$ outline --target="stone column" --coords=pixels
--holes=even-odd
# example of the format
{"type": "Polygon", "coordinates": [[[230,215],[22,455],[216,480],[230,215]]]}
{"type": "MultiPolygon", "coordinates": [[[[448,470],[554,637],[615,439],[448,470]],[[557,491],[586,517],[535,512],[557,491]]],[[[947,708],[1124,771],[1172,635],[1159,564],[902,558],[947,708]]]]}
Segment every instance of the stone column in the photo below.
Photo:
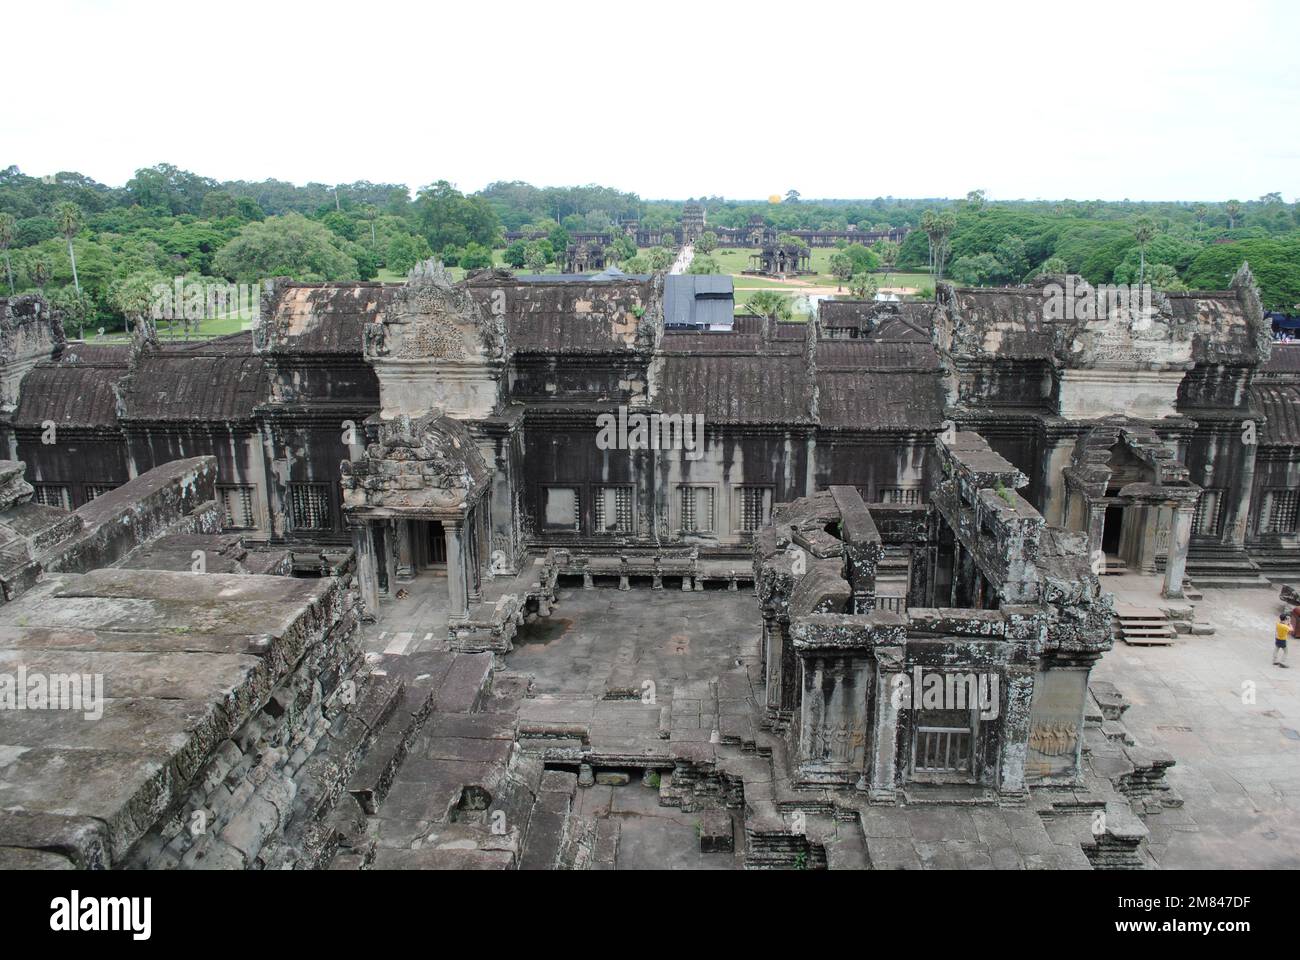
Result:
{"type": "Polygon", "coordinates": [[[398,558],[396,573],[396,579],[403,581],[408,581],[414,578],[416,573],[415,554],[413,544],[412,528],[413,522],[409,520],[400,519],[395,522],[396,530],[398,558]]]}
{"type": "Polygon", "coordinates": [[[1140,552],[1138,567],[1139,571],[1145,574],[1155,573],[1155,563],[1157,540],[1161,508],[1150,505],[1146,505],[1139,507],[1129,507],[1129,515],[1134,517],[1141,516],[1142,532],[1140,552]]]}
{"type": "Polygon", "coordinates": [[[956,584],[954,591],[954,607],[975,607],[976,580],[978,573],[973,554],[969,549],[962,546],[960,550],[960,561],[958,565],[956,584]]]}
{"type": "Polygon", "coordinates": [[[764,658],[767,682],[766,693],[767,712],[769,720],[776,721],[787,716],[797,703],[796,672],[795,657],[788,633],[789,623],[776,616],[764,613],[764,658]]]}
{"type": "Polygon", "coordinates": [[[468,619],[469,610],[468,603],[469,597],[465,565],[466,561],[463,539],[463,531],[462,520],[443,520],[443,526],[447,552],[448,610],[449,622],[462,622],[468,619]]]}
{"type": "Polygon", "coordinates": [[[356,562],[356,576],[360,595],[366,617],[373,620],[379,610],[379,592],[377,570],[370,527],[370,523],[364,519],[351,523],[351,532],[356,562]]]}
{"type": "Polygon", "coordinates": [[[821,761],[825,752],[827,715],[826,691],[827,685],[834,686],[838,678],[826,675],[826,659],[815,651],[801,658],[803,683],[798,702],[799,712],[797,755],[800,771],[811,761],[821,761]]]}
{"type": "Polygon", "coordinates": [[[471,513],[464,531],[468,541],[464,552],[467,565],[466,575],[467,579],[467,596],[469,604],[476,604],[481,602],[481,575],[482,565],[479,516],[477,510],[471,513]]]}
{"type": "Polygon", "coordinates": [[[1001,738],[998,777],[998,791],[1004,795],[1022,795],[1025,791],[1025,770],[1030,732],[1036,672],[1034,664],[1010,664],[1006,669],[1004,679],[1006,694],[1000,706],[1003,713],[1000,725],[1001,738]]]}
{"type": "MultiPolygon", "coordinates": [[[[1069,493],[1064,478],[1064,472],[1071,464],[1075,443],[1073,437],[1060,437],[1049,449],[1043,474],[1043,507],[1042,514],[1049,525],[1066,526],[1067,505],[1069,493]]],[[[1054,442],[1049,436],[1048,443],[1054,442]]]]}
{"type": "Polygon", "coordinates": [[[1087,502],[1087,520],[1084,529],[1088,537],[1088,547],[1090,559],[1103,550],[1103,545],[1106,507],[1104,503],[1087,502]]]}
{"type": "MultiPolygon", "coordinates": [[[[1240,471],[1235,482],[1235,502],[1224,505],[1224,541],[1236,549],[1243,549],[1249,521],[1249,514],[1256,467],[1257,443],[1244,444],[1245,450],[1240,471]]],[[[1224,496],[1231,496],[1233,491],[1227,491],[1224,496]]]]}
{"type": "Polygon", "coordinates": [[[389,530],[392,524],[387,519],[368,524],[369,540],[373,551],[379,594],[383,598],[395,591],[393,569],[390,561],[391,545],[389,530]]]}
{"type": "Polygon", "coordinates": [[[1164,587],[1161,594],[1167,598],[1183,599],[1183,583],[1190,540],[1194,509],[1193,504],[1177,504],[1171,523],[1169,553],[1167,561],[1164,587]]]}
{"type": "Polygon", "coordinates": [[[891,802],[895,799],[897,771],[896,766],[899,708],[894,699],[894,679],[903,669],[903,651],[901,647],[881,647],[875,648],[875,672],[874,709],[872,715],[872,756],[868,759],[869,779],[866,785],[871,801],[891,802]]]}
{"type": "Polygon", "coordinates": [[[768,716],[773,719],[782,710],[782,674],[781,670],[782,658],[782,638],[780,625],[775,617],[764,612],[763,621],[763,659],[766,676],[766,696],[768,716]]]}

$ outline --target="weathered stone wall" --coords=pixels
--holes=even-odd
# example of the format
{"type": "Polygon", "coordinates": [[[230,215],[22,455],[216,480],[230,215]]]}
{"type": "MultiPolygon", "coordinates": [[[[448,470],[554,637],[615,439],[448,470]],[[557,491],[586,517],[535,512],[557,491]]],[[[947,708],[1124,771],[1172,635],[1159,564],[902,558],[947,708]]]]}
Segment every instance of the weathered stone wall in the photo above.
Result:
{"type": "MultiPolygon", "coordinates": [[[[132,474],[128,464],[128,456],[121,432],[112,428],[82,429],[58,426],[55,443],[43,443],[44,430],[18,428],[13,431],[13,456],[27,464],[28,477],[32,482],[62,485],[68,488],[72,507],[77,508],[91,501],[90,487],[116,486],[126,482],[132,474]]],[[[154,464],[150,461],[144,469],[150,469],[154,464]]]]}
{"type": "Polygon", "coordinates": [[[146,473],[78,509],[75,513],[84,523],[84,531],[70,543],[58,545],[53,554],[42,558],[43,569],[50,572],[83,572],[111,565],[129,551],[166,533],[216,533],[220,530],[221,516],[214,503],[216,471],[215,460],[210,457],[199,457],[165,464],[146,473]]]}
{"type": "Polygon", "coordinates": [[[334,584],[340,604],[330,622],[321,622],[304,639],[307,647],[295,668],[270,691],[257,696],[258,710],[230,736],[218,742],[184,794],[160,817],[120,864],[127,868],[278,869],[319,867],[334,854],[336,840],[329,819],[347,783],[381,726],[388,700],[383,696],[384,678],[359,674],[362,656],[356,611],[340,584],[334,584]]]}
{"type": "Polygon", "coordinates": [[[66,342],[61,315],[51,307],[43,294],[25,294],[18,296],[0,298],[0,416],[8,417],[17,408],[22,377],[38,362],[52,357],[66,342]]]}
{"type": "Polygon", "coordinates": [[[149,866],[315,866],[332,853],[333,826],[325,822],[356,764],[396,701],[382,681],[356,676],[362,664],[354,596],[340,579],[303,580],[280,577],[112,569],[50,576],[9,607],[0,634],[0,663],[32,673],[102,677],[102,715],[66,710],[0,710],[0,741],[17,748],[0,759],[0,864],[94,867],[149,866]]]}

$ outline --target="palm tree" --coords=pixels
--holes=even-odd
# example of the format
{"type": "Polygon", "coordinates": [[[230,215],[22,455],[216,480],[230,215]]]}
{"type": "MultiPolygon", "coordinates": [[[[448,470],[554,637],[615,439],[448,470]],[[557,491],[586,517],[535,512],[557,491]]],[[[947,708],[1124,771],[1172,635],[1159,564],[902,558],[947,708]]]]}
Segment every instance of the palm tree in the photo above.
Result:
{"type": "Polygon", "coordinates": [[[923,214],[920,221],[920,228],[927,236],[929,243],[929,268],[932,275],[934,270],[935,241],[937,230],[937,217],[933,210],[926,210],[923,214]]]}
{"type": "Polygon", "coordinates": [[[158,274],[148,271],[131,274],[115,283],[110,291],[109,300],[124,316],[128,334],[150,312],[154,302],[154,289],[163,278],[158,274]]]}
{"type": "Polygon", "coordinates": [[[956,225],[956,217],[950,212],[936,214],[932,211],[926,211],[921,220],[921,227],[929,239],[931,269],[937,281],[942,279],[943,271],[950,248],[949,238],[956,225]]]}
{"type": "Polygon", "coordinates": [[[86,292],[78,293],[63,286],[50,297],[51,306],[60,311],[63,315],[65,329],[75,325],[80,339],[84,339],[85,326],[90,317],[94,315],[96,308],[95,300],[86,292]]]}
{"type": "Polygon", "coordinates": [[[369,223],[373,249],[376,244],[376,234],[375,225],[378,214],[378,210],[372,205],[367,204],[360,210],[360,218],[369,223]]]}
{"type": "Polygon", "coordinates": [[[3,253],[11,295],[16,292],[9,250],[15,238],[16,220],[12,214],[3,211],[0,215],[0,249],[3,253]]]}
{"type": "Polygon", "coordinates": [[[892,241],[883,240],[876,245],[875,249],[885,270],[885,276],[882,285],[887,285],[890,274],[897,263],[900,250],[900,245],[892,241]]]}
{"type": "Polygon", "coordinates": [[[879,288],[879,283],[873,275],[866,273],[857,273],[850,279],[850,291],[854,298],[860,300],[874,300],[879,288]]]}
{"type": "Polygon", "coordinates": [[[750,298],[747,303],[748,309],[757,315],[772,320],[789,320],[793,315],[793,307],[790,298],[786,295],[778,291],[769,289],[758,289],[750,298]]]}
{"type": "Polygon", "coordinates": [[[75,258],[75,251],[73,245],[73,239],[81,228],[81,210],[74,202],[66,201],[57,205],[54,212],[59,231],[65,238],[70,258],[75,290],[79,294],[80,290],[75,258]]]}
{"type": "Polygon", "coordinates": [[[1143,216],[1136,221],[1134,229],[1134,236],[1139,246],[1140,258],[1139,288],[1143,284],[1145,277],[1145,255],[1146,247],[1156,234],[1155,224],[1150,218],[1143,216]]]}
{"type": "Polygon", "coordinates": [[[27,271],[29,279],[42,295],[45,287],[49,282],[52,274],[52,268],[48,259],[42,256],[35,256],[27,262],[27,271]]]}
{"type": "Polygon", "coordinates": [[[1241,205],[1239,201],[1235,199],[1230,199],[1225,205],[1225,209],[1228,219],[1228,227],[1231,231],[1235,226],[1235,223],[1241,212],[1241,205]]]}

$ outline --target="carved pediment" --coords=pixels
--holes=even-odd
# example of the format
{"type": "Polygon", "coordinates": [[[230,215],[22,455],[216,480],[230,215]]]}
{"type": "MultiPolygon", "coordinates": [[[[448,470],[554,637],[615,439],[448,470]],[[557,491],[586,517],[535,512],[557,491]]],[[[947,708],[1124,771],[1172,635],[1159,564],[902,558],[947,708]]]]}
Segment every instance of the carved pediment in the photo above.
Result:
{"type": "Polygon", "coordinates": [[[500,360],[505,354],[505,318],[487,314],[468,293],[464,286],[454,283],[442,264],[430,260],[413,268],[404,286],[395,296],[379,319],[365,331],[365,350],[368,358],[466,360],[500,360]]]}
{"type": "Polygon", "coordinates": [[[466,358],[468,352],[464,340],[464,331],[445,317],[437,314],[416,318],[405,331],[396,355],[402,359],[428,358],[457,360],[466,358]]]}
{"type": "Polygon", "coordinates": [[[439,410],[417,418],[401,415],[379,424],[378,440],[368,445],[362,458],[342,464],[342,481],[345,505],[353,508],[366,506],[405,509],[431,509],[461,506],[482,492],[490,482],[490,474],[464,425],[443,415],[439,410]]]}
{"type": "Polygon", "coordinates": [[[1120,369],[1182,369],[1191,365],[1193,330],[1191,325],[1174,312],[1166,295],[1150,288],[1131,285],[1104,285],[1095,287],[1076,277],[1065,277],[1062,282],[1044,285],[1044,318],[1054,324],[1057,358],[1066,367],[1100,367],[1120,369]]]}

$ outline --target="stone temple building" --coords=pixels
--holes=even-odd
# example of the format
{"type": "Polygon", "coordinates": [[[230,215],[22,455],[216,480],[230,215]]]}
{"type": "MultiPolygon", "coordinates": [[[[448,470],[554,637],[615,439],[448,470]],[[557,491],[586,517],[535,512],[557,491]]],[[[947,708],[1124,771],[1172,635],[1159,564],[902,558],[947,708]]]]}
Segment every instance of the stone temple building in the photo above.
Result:
{"type": "Polygon", "coordinates": [[[810,248],[794,242],[785,242],[772,227],[764,230],[758,251],[750,255],[751,265],[745,272],[750,274],[772,276],[798,275],[812,273],[810,248]]]}
{"type": "MultiPolygon", "coordinates": [[[[180,741],[166,741],[124,782],[107,841],[63,820],[0,821],[0,852],[34,866],[56,848],[78,863],[322,866],[334,857],[345,826],[328,819],[343,789],[371,814],[438,696],[455,727],[480,724],[487,682],[526,626],[551,614],[558,584],[753,589],[757,677],[731,671],[675,697],[647,742],[608,744],[567,716],[535,716],[487,739],[531,744],[544,758],[526,803],[537,817],[560,769],[640,768],[675,805],[743,808],[749,866],[773,866],[837,856],[835,839],[792,830],[785,815],[861,803],[889,805],[915,789],[965,790],[1015,804],[1030,790],[1085,783],[1092,666],[1112,644],[1106,574],[1122,568],[1160,574],[1171,600],[1198,585],[1252,585],[1299,570],[1300,355],[1273,343],[1248,269],[1227,290],[1157,295],[1148,312],[1102,301],[1076,277],[1009,288],[939,288],[934,302],[826,302],[811,323],[738,316],[729,331],[666,330],[662,278],[613,275],[526,279],[498,269],[455,282],[431,262],[400,283],[270,283],[255,330],[213,340],[161,344],[142,323],[131,345],[73,343],[39,295],[0,300],[0,420],[10,459],[2,465],[0,650],[40,650],[64,623],[53,599],[84,619],[88,657],[110,648],[190,658],[199,647],[233,657],[274,655],[273,671],[252,667],[232,707],[188,742],[184,771],[160,759],[180,741]],[[437,660],[367,673],[356,635],[402,594],[421,597],[420,629],[442,647],[437,660]],[[216,782],[245,773],[274,726],[276,775],[222,800],[225,841],[183,837],[175,811],[211,807],[216,782]],[[970,684],[960,705],[899,700],[930,673],[970,684]],[[409,727],[389,729],[394,704],[418,691],[409,727]],[[221,569],[187,594],[190,556],[221,569]],[[213,604],[225,590],[248,601],[230,624],[213,604]],[[776,763],[795,794],[761,795],[776,763]],[[338,683],[359,681],[370,699],[339,698],[338,683]],[[196,638],[177,650],[176,624],[192,623],[196,638]],[[691,737],[710,716],[716,738],[691,737]]],[[[1142,833],[1123,791],[1153,791],[1168,760],[1124,754],[1105,829],[1085,848],[1093,865],[1135,866],[1142,833]]],[[[446,785],[448,829],[471,831],[474,865],[519,865],[466,824],[515,788],[446,785]]],[[[25,722],[17,733],[51,751],[70,749],[60,733],[25,722]]],[[[213,679],[184,697],[234,697],[213,679]]],[[[728,843],[706,816],[700,842],[728,843]]],[[[159,728],[199,729],[178,714],[159,728]]]]}
{"type": "Polygon", "coordinates": [[[684,205],[681,220],[683,243],[694,243],[706,230],[706,215],[705,208],[699,203],[689,202],[684,205]]]}
{"type": "MultiPolygon", "coordinates": [[[[272,284],[256,330],[211,340],[133,346],[70,342],[39,296],[4,301],[0,416],[10,458],[26,462],[38,503],[75,509],[152,467],[195,454],[216,456],[227,530],[294,550],[300,573],[319,570],[321,556],[373,545],[378,591],[446,561],[450,515],[423,506],[418,529],[376,507],[380,450],[427,448],[428,438],[393,434],[420,420],[424,434],[445,438],[426,452],[446,471],[442,446],[450,445],[483,505],[471,526],[466,578],[478,582],[490,568],[516,570],[530,550],[563,549],[574,559],[683,549],[710,561],[747,558],[754,533],[769,521],[774,506],[841,485],[853,486],[868,504],[928,505],[943,476],[935,439],[958,431],[978,433],[1025,478],[1024,497],[1050,524],[1084,533],[1093,563],[1167,573],[1172,596],[1189,575],[1198,585],[1247,583],[1300,570],[1296,485],[1300,475],[1300,437],[1295,430],[1300,364],[1286,345],[1272,345],[1247,272],[1228,291],[1159,295],[1150,321],[1138,327],[1125,318],[1046,320],[1051,284],[1000,289],[940,287],[936,302],[858,304],[827,300],[816,323],[772,322],[740,315],[730,331],[666,331],[661,280],[622,276],[534,278],[484,271],[458,285],[430,267],[406,284],[272,284]],[[627,430],[613,450],[597,446],[598,415],[658,415],[655,437],[627,430]]],[[[405,501],[437,483],[430,469],[400,480],[405,501]]]]}

